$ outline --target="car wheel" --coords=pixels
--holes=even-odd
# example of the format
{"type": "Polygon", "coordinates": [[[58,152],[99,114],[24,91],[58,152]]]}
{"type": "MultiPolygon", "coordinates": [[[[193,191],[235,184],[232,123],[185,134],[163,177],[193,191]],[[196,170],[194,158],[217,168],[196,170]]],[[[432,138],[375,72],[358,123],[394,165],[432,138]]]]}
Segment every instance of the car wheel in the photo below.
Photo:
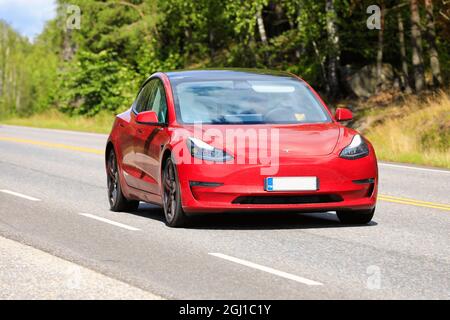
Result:
{"type": "Polygon", "coordinates": [[[372,219],[374,215],[375,209],[376,208],[367,210],[349,211],[337,211],[337,215],[341,223],[346,224],[368,224],[372,219]]]}
{"type": "Polygon", "coordinates": [[[123,211],[128,212],[137,210],[139,205],[139,201],[126,199],[122,192],[119,179],[119,174],[116,156],[114,151],[115,150],[111,149],[108,159],[107,164],[107,177],[108,197],[110,205],[110,210],[117,212],[123,211]]]}
{"type": "Polygon", "coordinates": [[[171,227],[178,227],[183,226],[186,222],[186,217],[183,211],[181,201],[181,197],[180,188],[176,168],[172,160],[169,158],[165,163],[162,177],[163,191],[163,207],[167,225],[171,227]]]}

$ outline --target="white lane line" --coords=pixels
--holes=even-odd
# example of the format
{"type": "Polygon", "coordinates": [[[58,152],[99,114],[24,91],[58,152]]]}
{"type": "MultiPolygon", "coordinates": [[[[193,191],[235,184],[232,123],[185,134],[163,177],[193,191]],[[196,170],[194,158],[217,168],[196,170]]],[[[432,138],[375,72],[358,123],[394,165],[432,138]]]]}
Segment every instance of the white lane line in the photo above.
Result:
{"type": "Polygon", "coordinates": [[[41,201],[41,200],[36,198],[19,193],[8,190],[1,189],[0,192],[12,195],[25,199],[32,201],[41,201]]]}
{"type": "MultiPolygon", "coordinates": [[[[108,136],[109,135],[105,134],[89,132],[76,131],[72,130],[56,129],[43,128],[26,126],[20,126],[12,125],[0,124],[0,128],[2,127],[21,130],[20,131],[20,132],[27,131],[55,133],[60,133],[72,135],[91,136],[97,136],[103,138],[105,138],[105,144],[108,137],[108,136]]],[[[7,133],[9,132],[4,132],[7,133]]]]}
{"type": "Polygon", "coordinates": [[[434,169],[415,167],[402,165],[398,165],[386,163],[377,163],[381,166],[392,167],[399,168],[416,170],[423,171],[441,173],[445,173],[450,174],[450,170],[444,170],[434,169]]]}
{"type": "Polygon", "coordinates": [[[269,273],[291,280],[302,283],[307,285],[314,286],[323,285],[322,283],[318,282],[305,278],[295,275],[281,271],[254,263],[219,253],[207,253],[210,255],[223,259],[243,265],[252,268],[269,273]]]}
{"type": "Polygon", "coordinates": [[[80,215],[90,218],[107,223],[115,226],[123,228],[128,230],[135,231],[139,231],[140,229],[124,224],[117,222],[104,218],[90,214],[86,213],[80,213],[80,215]]]}

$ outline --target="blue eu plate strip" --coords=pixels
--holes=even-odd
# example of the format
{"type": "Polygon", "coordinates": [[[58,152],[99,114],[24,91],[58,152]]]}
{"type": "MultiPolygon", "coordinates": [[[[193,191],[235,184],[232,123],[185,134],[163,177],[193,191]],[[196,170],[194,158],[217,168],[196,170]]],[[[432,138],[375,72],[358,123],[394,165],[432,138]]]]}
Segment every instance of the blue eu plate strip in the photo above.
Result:
{"type": "Polygon", "coordinates": [[[266,178],[266,187],[267,191],[272,191],[273,189],[273,178],[266,178]]]}

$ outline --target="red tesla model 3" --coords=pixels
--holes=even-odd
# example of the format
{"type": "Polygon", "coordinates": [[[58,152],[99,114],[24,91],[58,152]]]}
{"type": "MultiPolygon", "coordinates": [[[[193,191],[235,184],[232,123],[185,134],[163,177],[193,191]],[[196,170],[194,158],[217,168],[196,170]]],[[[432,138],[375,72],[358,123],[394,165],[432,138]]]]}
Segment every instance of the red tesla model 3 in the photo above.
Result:
{"type": "Polygon", "coordinates": [[[361,134],[339,123],[352,119],[349,109],[338,108],[334,117],[315,91],[302,79],[287,73],[244,69],[240,70],[205,70],[156,73],[145,81],[131,107],[117,116],[107,143],[105,156],[109,202],[112,211],[131,211],[137,209],[140,200],[162,206],[168,226],[182,226],[190,214],[238,211],[274,211],[317,212],[336,211],[339,220],[346,224],[365,224],[371,221],[375,210],[378,179],[377,161],[373,147],[361,134]]]}

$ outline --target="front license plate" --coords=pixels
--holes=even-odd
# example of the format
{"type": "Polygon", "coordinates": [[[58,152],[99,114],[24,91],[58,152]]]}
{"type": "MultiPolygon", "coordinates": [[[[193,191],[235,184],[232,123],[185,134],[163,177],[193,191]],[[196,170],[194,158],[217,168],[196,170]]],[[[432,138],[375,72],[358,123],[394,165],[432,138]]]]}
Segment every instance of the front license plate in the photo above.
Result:
{"type": "Polygon", "coordinates": [[[269,177],[265,179],[265,190],[268,191],[314,191],[318,190],[318,181],[317,177],[269,177]]]}

